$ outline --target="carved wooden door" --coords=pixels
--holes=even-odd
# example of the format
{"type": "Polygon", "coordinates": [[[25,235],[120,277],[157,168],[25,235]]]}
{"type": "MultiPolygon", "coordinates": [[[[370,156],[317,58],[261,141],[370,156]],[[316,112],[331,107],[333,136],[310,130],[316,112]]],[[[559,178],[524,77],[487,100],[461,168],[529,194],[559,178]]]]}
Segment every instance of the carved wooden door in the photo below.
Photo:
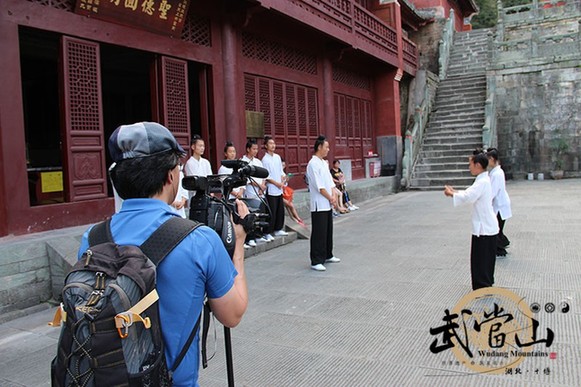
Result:
{"type": "Polygon", "coordinates": [[[61,40],[61,48],[62,108],[63,131],[62,136],[63,170],[65,189],[65,200],[69,202],[103,198],[107,197],[107,189],[105,159],[105,147],[104,143],[99,44],[79,39],[63,36],[61,40]]]}
{"type": "Polygon", "coordinates": [[[168,57],[162,56],[158,62],[160,86],[159,85],[161,108],[161,113],[160,122],[170,130],[185,150],[189,149],[190,137],[190,114],[189,101],[188,78],[188,66],[186,61],[168,57]]]}

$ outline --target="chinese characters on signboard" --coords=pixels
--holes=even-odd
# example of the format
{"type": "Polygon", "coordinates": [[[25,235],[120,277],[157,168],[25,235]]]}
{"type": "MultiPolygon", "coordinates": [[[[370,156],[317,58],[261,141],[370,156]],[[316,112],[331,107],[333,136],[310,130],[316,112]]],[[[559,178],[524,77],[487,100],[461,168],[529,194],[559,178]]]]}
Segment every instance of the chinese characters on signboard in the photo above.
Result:
{"type": "Polygon", "coordinates": [[[189,0],[77,0],[75,9],[75,13],[107,21],[139,28],[154,32],[172,36],[180,36],[182,31],[186,16],[189,3],[189,0]]]}

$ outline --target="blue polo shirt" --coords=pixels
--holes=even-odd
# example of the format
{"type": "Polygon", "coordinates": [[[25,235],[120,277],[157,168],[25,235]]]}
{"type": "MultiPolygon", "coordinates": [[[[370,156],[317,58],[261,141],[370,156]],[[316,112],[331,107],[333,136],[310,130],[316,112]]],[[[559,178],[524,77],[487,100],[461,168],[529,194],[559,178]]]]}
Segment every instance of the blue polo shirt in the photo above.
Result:
{"type": "MultiPolygon", "coordinates": [[[[163,261],[157,269],[157,289],[160,298],[159,302],[160,316],[168,366],[172,367],[200,315],[205,295],[211,298],[221,298],[232,288],[237,272],[217,233],[208,227],[201,226],[183,240],[163,261]]],[[[124,201],[120,212],[112,216],[111,231],[116,243],[120,245],[140,245],[160,226],[169,218],[176,215],[170,206],[158,199],[129,199],[124,201]]],[[[199,351],[199,335],[196,336],[192,345],[173,376],[174,386],[198,386],[199,351]]],[[[83,236],[78,255],[79,259],[88,247],[88,229],[83,236]]]]}

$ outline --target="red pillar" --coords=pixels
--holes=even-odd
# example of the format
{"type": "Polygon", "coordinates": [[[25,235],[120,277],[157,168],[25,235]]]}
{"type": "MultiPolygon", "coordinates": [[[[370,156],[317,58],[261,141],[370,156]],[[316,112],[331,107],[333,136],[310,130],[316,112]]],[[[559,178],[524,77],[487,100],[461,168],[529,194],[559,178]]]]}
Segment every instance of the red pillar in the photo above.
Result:
{"type": "Polygon", "coordinates": [[[330,151],[328,157],[329,162],[332,162],[336,150],[334,146],[336,134],[335,116],[334,105],[332,63],[329,58],[325,57],[323,60],[323,114],[322,118],[323,122],[322,130],[322,134],[325,135],[330,145],[330,151]]]}
{"type": "Polygon", "coordinates": [[[403,75],[403,41],[400,4],[396,1],[390,3],[378,5],[374,10],[374,14],[396,30],[397,34],[398,58],[398,67],[387,71],[377,76],[375,85],[376,95],[376,138],[378,151],[381,158],[382,170],[382,175],[401,175],[402,148],[401,125],[401,114],[399,82],[403,75]]]}
{"type": "Polygon", "coordinates": [[[237,30],[229,21],[225,20],[222,26],[222,53],[223,87],[222,91],[218,91],[214,97],[214,101],[216,108],[216,112],[223,111],[224,117],[223,126],[216,125],[215,134],[217,160],[222,160],[223,152],[223,146],[227,140],[233,142],[237,150],[238,156],[242,156],[246,142],[246,128],[244,106],[244,89],[242,81],[243,76],[240,69],[239,60],[240,51],[239,48],[237,30]]]}
{"type": "Polygon", "coordinates": [[[1,70],[0,75],[0,112],[0,236],[14,232],[17,223],[30,206],[29,202],[25,136],[22,102],[22,87],[21,83],[18,25],[2,20],[0,24],[0,66],[1,70]]]}
{"type": "Polygon", "coordinates": [[[402,147],[400,109],[399,84],[399,80],[401,76],[399,70],[393,68],[393,70],[380,75],[376,79],[376,101],[375,105],[376,113],[376,138],[378,151],[381,158],[382,170],[382,175],[401,174],[402,147]]]}

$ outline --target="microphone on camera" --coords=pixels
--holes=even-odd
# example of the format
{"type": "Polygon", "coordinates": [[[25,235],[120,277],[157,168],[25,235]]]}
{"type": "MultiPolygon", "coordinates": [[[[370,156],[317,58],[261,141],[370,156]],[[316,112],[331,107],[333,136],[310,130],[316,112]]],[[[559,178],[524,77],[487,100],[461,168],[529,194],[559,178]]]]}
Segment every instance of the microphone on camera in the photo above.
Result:
{"type": "Polygon", "coordinates": [[[237,172],[242,176],[248,176],[260,178],[267,178],[269,175],[269,171],[265,168],[252,165],[244,161],[240,160],[222,160],[221,163],[224,167],[230,168],[237,172]]]}

